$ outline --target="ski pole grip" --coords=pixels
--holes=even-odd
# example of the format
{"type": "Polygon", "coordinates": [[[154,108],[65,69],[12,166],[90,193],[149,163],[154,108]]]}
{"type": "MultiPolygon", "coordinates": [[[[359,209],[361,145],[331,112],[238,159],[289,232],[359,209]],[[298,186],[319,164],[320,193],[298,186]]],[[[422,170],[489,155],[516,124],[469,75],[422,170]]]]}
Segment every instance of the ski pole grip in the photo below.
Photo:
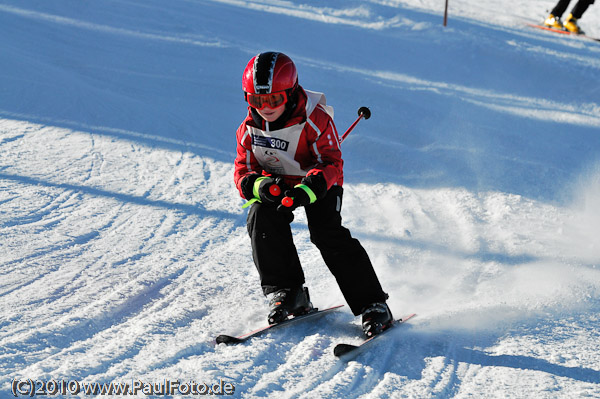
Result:
{"type": "Polygon", "coordinates": [[[276,184],[274,184],[269,187],[269,192],[272,196],[277,197],[281,194],[281,188],[276,184]]]}
{"type": "Polygon", "coordinates": [[[371,115],[370,109],[367,107],[363,106],[358,109],[358,115],[364,117],[364,119],[369,119],[371,115]]]}
{"type": "Polygon", "coordinates": [[[289,197],[287,196],[282,199],[281,204],[286,207],[288,207],[288,208],[293,206],[293,202],[294,202],[292,197],[289,197]]]}

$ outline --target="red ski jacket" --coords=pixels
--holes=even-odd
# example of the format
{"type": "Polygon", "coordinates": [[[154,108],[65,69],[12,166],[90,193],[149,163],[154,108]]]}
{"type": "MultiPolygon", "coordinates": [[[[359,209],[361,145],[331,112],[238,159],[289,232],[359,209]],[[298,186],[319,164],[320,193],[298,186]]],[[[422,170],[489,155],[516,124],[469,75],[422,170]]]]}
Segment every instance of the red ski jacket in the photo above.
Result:
{"type": "Polygon", "coordinates": [[[291,187],[299,183],[303,177],[321,172],[327,183],[327,188],[343,184],[343,161],[341,156],[340,141],[333,119],[333,107],[327,106],[324,94],[305,90],[299,87],[299,94],[295,110],[282,128],[270,131],[268,122],[261,120],[262,126],[257,126],[249,106],[247,116],[237,130],[237,155],[235,161],[234,181],[242,197],[244,197],[240,185],[244,177],[253,173],[274,177],[282,176],[286,184],[291,187]]]}

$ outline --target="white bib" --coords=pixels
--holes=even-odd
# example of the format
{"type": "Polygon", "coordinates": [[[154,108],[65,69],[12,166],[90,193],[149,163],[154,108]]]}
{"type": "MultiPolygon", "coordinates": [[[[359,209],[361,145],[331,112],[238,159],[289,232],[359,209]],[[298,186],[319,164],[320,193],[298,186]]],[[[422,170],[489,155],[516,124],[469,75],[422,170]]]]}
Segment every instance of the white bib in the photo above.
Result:
{"type": "MultiPolygon", "coordinates": [[[[291,176],[305,176],[315,165],[311,165],[306,169],[302,169],[299,163],[295,159],[299,141],[301,137],[305,122],[274,131],[264,130],[257,128],[248,126],[248,133],[251,137],[252,143],[252,150],[254,155],[263,169],[267,172],[271,174],[291,176]]],[[[326,100],[324,94],[305,90],[307,94],[306,113],[308,118],[320,103],[333,119],[333,108],[326,105],[326,100]]]]}

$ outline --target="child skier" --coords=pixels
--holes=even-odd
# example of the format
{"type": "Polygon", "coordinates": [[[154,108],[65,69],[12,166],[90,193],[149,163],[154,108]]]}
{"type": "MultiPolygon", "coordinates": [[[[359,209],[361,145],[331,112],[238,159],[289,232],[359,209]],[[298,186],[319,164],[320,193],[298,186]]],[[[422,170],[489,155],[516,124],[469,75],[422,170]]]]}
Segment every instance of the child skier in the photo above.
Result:
{"type": "Polygon", "coordinates": [[[293,239],[290,225],[294,217],[293,210],[301,206],[305,209],[311,241],[319,249],[326,264],[335,277],[344,297],[355,315],[362,314],[363,330],[368,337],[387,329],[394,320],[386,302],[388,296],[382,289],[366,251],[341,223],[343,168],[339,139],[333,120],[333,109],[326,105],[324,94],[304,90],[298,83],[296,66],[287,55],[276,52],[265,52],[251,58],[243,73],[242,86],[248,106],[248,115],[237,130],[237,156],[235,162],[234,181],[242,197],[248,200],[247,228],[251,241],[254,262],[258,270],[263,293],[270,296],[269,324],[277,323],[292,315],[297,316],[312,309],[307,288],[303,287],[305,278],[293,239]]]}

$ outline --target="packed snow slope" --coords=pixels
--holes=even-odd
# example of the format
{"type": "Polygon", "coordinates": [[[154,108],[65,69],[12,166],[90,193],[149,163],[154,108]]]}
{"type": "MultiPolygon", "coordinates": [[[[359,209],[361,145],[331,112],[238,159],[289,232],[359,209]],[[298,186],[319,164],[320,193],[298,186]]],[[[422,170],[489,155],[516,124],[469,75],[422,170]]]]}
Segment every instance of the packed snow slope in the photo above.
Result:
{"type": "MultiPolygon", "coordinates": [[[[443,0],[327,0],[318,2],[229,0],[28,1],[0,0],[0,393],[7,398],[15,380],[148,383],[169,380],[212,384],[222,381],[234,385],[236,398],[439,398],[458,397],[537,398],[600,397],[600,162],[600,43],[575,37],[565,37],[528,28],[524,23],[541,21],[554,1],[504,1],[450,0],[448,27],[442,27],[443,0]],[[232,347],[213,344],[218,333],[241,334],[264,324],[268,307],[260,291],[245,228],[245,212],[233,184],[234,132],[247,110],[241,91],[241,72],[252,55],[267,50],[283,51],[295,59],[303,87],[324,92],[335,109],[338,129],[343,132],[355,118],[358,106],[370,106],[373,117],[360,123],[343,144],[345,167],[344,223],[368,250],[397,317],[413,311],[419,315],[349,363],[336,360],[331,351],[338,342],[360,342],[359,322],[348,309],[232,347]]],[[[309,242],[304,213],[298,209],[293,228],[315,306],[342,304],[344,299],[315,248],[309,242]]],[[[590,35],[600,36],[600,6],[594,5],[580,22],[590,35]]]]}

